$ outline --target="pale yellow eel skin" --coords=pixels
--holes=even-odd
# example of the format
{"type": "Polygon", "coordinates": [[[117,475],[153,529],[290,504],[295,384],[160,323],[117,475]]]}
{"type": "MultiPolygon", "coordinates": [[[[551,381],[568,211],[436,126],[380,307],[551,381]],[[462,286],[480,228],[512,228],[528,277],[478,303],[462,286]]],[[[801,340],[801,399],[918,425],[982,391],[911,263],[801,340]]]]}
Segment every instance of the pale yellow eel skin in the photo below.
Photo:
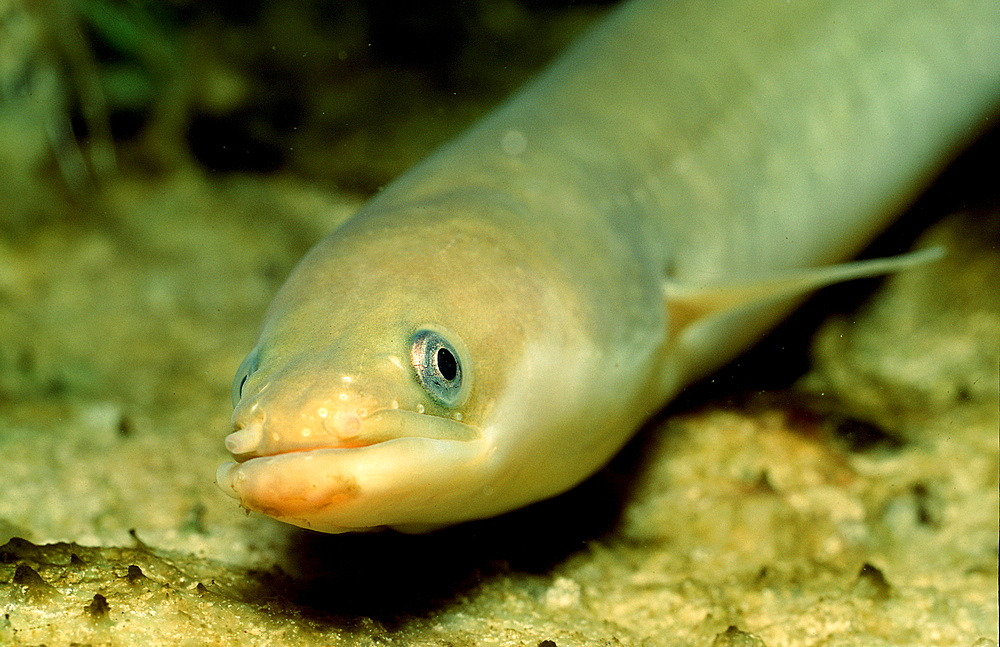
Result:
{"type": "Polygon", "coordinates": [[[646,419],[685,387],[757,340],[808,292],[826,283],[895,269],[933,255],[830,266],[861,249],[995,112],[1000,96],[1000,1],[984,0],[638,0],[616,10],[537,79],[467,132],[398,179],[310,251],[283,285],[267,312],[258,343],[235,376],[233,430],[225,444],[236,460],[219,467],[217,483],[245,507],[297,526],[332,532],[388,527],[414,532],[495,515],[568,490],[607,462],[646,419]]]}

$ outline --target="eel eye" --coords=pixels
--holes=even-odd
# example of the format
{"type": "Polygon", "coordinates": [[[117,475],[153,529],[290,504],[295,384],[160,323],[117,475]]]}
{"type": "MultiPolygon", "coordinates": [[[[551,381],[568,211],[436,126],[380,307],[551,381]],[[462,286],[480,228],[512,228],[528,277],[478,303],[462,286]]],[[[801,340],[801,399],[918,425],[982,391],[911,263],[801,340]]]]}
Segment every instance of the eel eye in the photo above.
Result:
{"type": "Polygon", "coordinates": [[[459,351],[440,334],[432,330],[422,329],[414,335],[411,342],[411,358],[418,380],[431,397],[443,406],[452,407],[457,405],[467,389],[463,389],[463,369],[459,351]]]}
{"type": "Polygon", "coordinates": [[[237,371],[233,382],[231,391],[233,406],[237,405],[242,397],[243,387],[250,376],[257,370],[259,363],[259,353],[255,348],[242,362],[237,371]]]}

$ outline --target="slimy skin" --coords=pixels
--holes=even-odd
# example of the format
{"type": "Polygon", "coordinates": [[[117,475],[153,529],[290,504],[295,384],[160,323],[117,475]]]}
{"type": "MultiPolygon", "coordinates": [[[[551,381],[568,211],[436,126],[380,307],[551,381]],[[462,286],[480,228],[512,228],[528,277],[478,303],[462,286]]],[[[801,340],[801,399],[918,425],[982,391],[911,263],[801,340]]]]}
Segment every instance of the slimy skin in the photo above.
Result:
{"type": "Polygon", "coordinates": [[[811,290],[831,282],[891,271],[934,257],[935,249],[896,259],[840,265],[887,225],[961,145],[986,126],[1000,101],[1000,4],[993,0],[718,0],[638,0],[617,10],[533,82],[463,135],[396,180],[308,253],[284,284],[266,313],[258,343],[241,366],[234,384],[234,430],[225,441],[235,460],[218,468],[217,483],[244,507],[305,528],[333,533],[387,527],[413,532],[495,515],[568,490],[606,463],[648,418],[686,386],[729,360],[778,322],[811,290]]]}

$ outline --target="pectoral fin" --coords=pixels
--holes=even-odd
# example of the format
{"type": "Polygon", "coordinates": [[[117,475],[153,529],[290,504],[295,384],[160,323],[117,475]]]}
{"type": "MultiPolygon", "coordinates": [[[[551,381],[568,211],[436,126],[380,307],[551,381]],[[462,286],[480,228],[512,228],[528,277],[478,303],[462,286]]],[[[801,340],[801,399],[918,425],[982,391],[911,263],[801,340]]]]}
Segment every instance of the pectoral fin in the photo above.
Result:
{"type": "Polygon", "coordinates": [[[732,282],[696,285],[667,281],[664,287],[671,339],[676,339],[692,326],[744,307],[760,304],[767,301],[798,297],[835,283],[897,272],[938,260],[944,256],[945,250],[941,245],[887,258],[879,258],[783,272],[746,282],[732,282]]]}

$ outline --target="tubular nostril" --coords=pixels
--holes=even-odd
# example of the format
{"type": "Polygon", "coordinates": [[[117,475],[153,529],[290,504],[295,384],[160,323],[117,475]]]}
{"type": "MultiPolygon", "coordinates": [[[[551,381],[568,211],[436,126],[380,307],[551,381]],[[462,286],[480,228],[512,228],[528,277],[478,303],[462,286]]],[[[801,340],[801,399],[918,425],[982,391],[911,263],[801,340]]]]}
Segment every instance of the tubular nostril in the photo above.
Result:
{"type": "Polygon", "coordinates": [[[228,451],[235,455],[246,454],[252,452],[260,447],[263,435],[262,423],[258,420],[251,423],[246,427],[229,434],[225,440],[225,445],[228,451]]]}

